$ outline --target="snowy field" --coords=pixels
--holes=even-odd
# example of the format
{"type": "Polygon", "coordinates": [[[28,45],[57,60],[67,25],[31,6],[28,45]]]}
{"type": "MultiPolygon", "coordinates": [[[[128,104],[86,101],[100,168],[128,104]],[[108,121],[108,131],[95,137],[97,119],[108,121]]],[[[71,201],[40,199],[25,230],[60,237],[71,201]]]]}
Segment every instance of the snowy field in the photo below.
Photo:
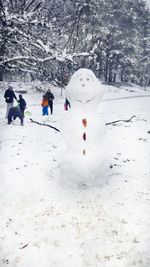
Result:
{"type": "Polygon", "coordinates": [[[49,124],[60,129],[61,121],[66,112],[63,107],[64,99],[59,88],[51,88],[55,96],[54,105],[54,114],[47,117],[42,117],[40,104],[43,93],[29,90],[24,96],[28,106],[26,111],[25,126],[20,126],[20,120],[14,121],[11,125],[7,125],[5,118],[5,111],[6,107],[3,96],[5,87],[3,83],[0,93],[0,267],[8,266],[13,267],[132,267],[150,267],[150,170],[149,164],[150,160],[150,91],[145,91],[137,87],[125,87],[118,88],[109,86],[99,107],[99,116],[103,115],[105,122],[130,119],[132,115],[136,116],[129,122],[120,122],[106,126],[106,136],[104,142],[106,157],[103,178],[105,182],[103,186],[67,186],[61,182],[60,161],[65,145],[61,133],[47,127],[31,123],[29,118],[40,122],[49,124]]]}

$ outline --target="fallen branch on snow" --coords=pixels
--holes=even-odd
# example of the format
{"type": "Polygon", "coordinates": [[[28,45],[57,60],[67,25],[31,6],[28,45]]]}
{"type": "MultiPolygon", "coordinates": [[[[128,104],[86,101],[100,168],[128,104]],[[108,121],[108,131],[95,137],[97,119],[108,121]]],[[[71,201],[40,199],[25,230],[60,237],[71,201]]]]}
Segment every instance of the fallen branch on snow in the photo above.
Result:
{"type": "Polygon", "coordinates": [[[25,246],[20,247],[20,249],[23,249],[27,247],[29,245],[27,244],[23,245],[25,246]]]}
{"type": "Polygon", "coordinates": [[[30,118],[30,121],[33,123],[35,123],[42,126],[46,126],[51,128],[59,132],[61,131],[55,127],[52,126],[48,124],[42,123],[38,123],[40,122],[34,121],[34,120],[30,118]]]}
{"type": "Polygon", "coordinates": [[[106,125],[115,124],[113,123],[122,122],[129,122],[135,117],[137,116],[133,115],[130,119],[126,120],[118,120],[106,123],[106,125]]]}

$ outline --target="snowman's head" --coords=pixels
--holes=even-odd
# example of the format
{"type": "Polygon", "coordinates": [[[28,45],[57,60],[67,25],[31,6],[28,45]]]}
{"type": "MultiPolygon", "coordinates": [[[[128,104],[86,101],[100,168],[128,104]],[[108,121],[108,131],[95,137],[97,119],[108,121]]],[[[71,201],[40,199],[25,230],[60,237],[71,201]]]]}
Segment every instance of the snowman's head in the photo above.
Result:
{"type": "Polygon", "coordinates": [[[92,71],[88,69],[82,68],[75,72],[71,78],[66,89],[66,96],[71,102],[72,103],[85,103],[83,104],[90,103],[98,103],[101,99],[103,95],[104,90],[102,85],[95,75],[92,71]]]}

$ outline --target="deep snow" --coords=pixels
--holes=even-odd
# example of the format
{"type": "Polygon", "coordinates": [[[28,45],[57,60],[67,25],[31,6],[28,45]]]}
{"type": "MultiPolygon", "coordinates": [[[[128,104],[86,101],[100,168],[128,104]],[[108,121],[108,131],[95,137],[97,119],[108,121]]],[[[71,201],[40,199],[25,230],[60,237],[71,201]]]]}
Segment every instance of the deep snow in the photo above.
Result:
{"type": "MultiPolygon", "coordinates": [[[[150,199],[150,170],[149,166],[150,154],[149,145],[150,139],[150,94],[137,87],[129,87],[125,86],[120,89],[115,87],[109,87],[99,108],[99,115],[104,117],[106,122],[122,119],[128,119],[133,115],[137,116],[127,123],[121,122],[107,126],[107,133],[105,139],[105,151],[107,155],[105,162],[103,179],[107,182],[101,187],[94,185],[89,187],[83,186],[73,187],[64,185],[61,181],[60,166],[61,157],[64,153],[65,143],[60,133],[44,126],[40,126],[30,122],[29,118],[50,124],[60,129],[62,119],[65,114],[63,107],[64,99],[59,88],[51,88],[55,96],[54,105],[54,114],[48,117],[42,117],[40,104],[43,93],[29,90],[24,96],[28,104],[25,121],[25,126],[20,126],[20,122],[16,120],[12,125],[7,125],[5,118],[5,105],[3,97],[3,89],[7,87],[2,83],[0,97],[0,166],[1,171],[0,180],[0,266],[21,267],[84,267],[88,266],[97,267],[150,267],[150,217],[149,213],[150,199]]],[[[27,88],[25,84],[17,87],[27,88]]]]}

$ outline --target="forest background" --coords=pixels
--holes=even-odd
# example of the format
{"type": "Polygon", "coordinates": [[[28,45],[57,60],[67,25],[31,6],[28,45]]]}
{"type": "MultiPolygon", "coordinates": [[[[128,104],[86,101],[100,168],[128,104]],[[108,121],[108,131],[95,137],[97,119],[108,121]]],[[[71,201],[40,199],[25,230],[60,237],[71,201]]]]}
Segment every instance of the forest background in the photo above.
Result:
{"type": "Polygon", "coordinates": [[[84,67],[92,69],[98,78],[99,78],[105,83],[132,82],[145,87],[150,84],[150,10],[148,4],[143,0],[50,0],[0,0],[0,81],[15,81],[19,80],[28,81],[40,80],[49,82],[60,86],[64,86],[74,71],[80,68],[84,67]]]}

